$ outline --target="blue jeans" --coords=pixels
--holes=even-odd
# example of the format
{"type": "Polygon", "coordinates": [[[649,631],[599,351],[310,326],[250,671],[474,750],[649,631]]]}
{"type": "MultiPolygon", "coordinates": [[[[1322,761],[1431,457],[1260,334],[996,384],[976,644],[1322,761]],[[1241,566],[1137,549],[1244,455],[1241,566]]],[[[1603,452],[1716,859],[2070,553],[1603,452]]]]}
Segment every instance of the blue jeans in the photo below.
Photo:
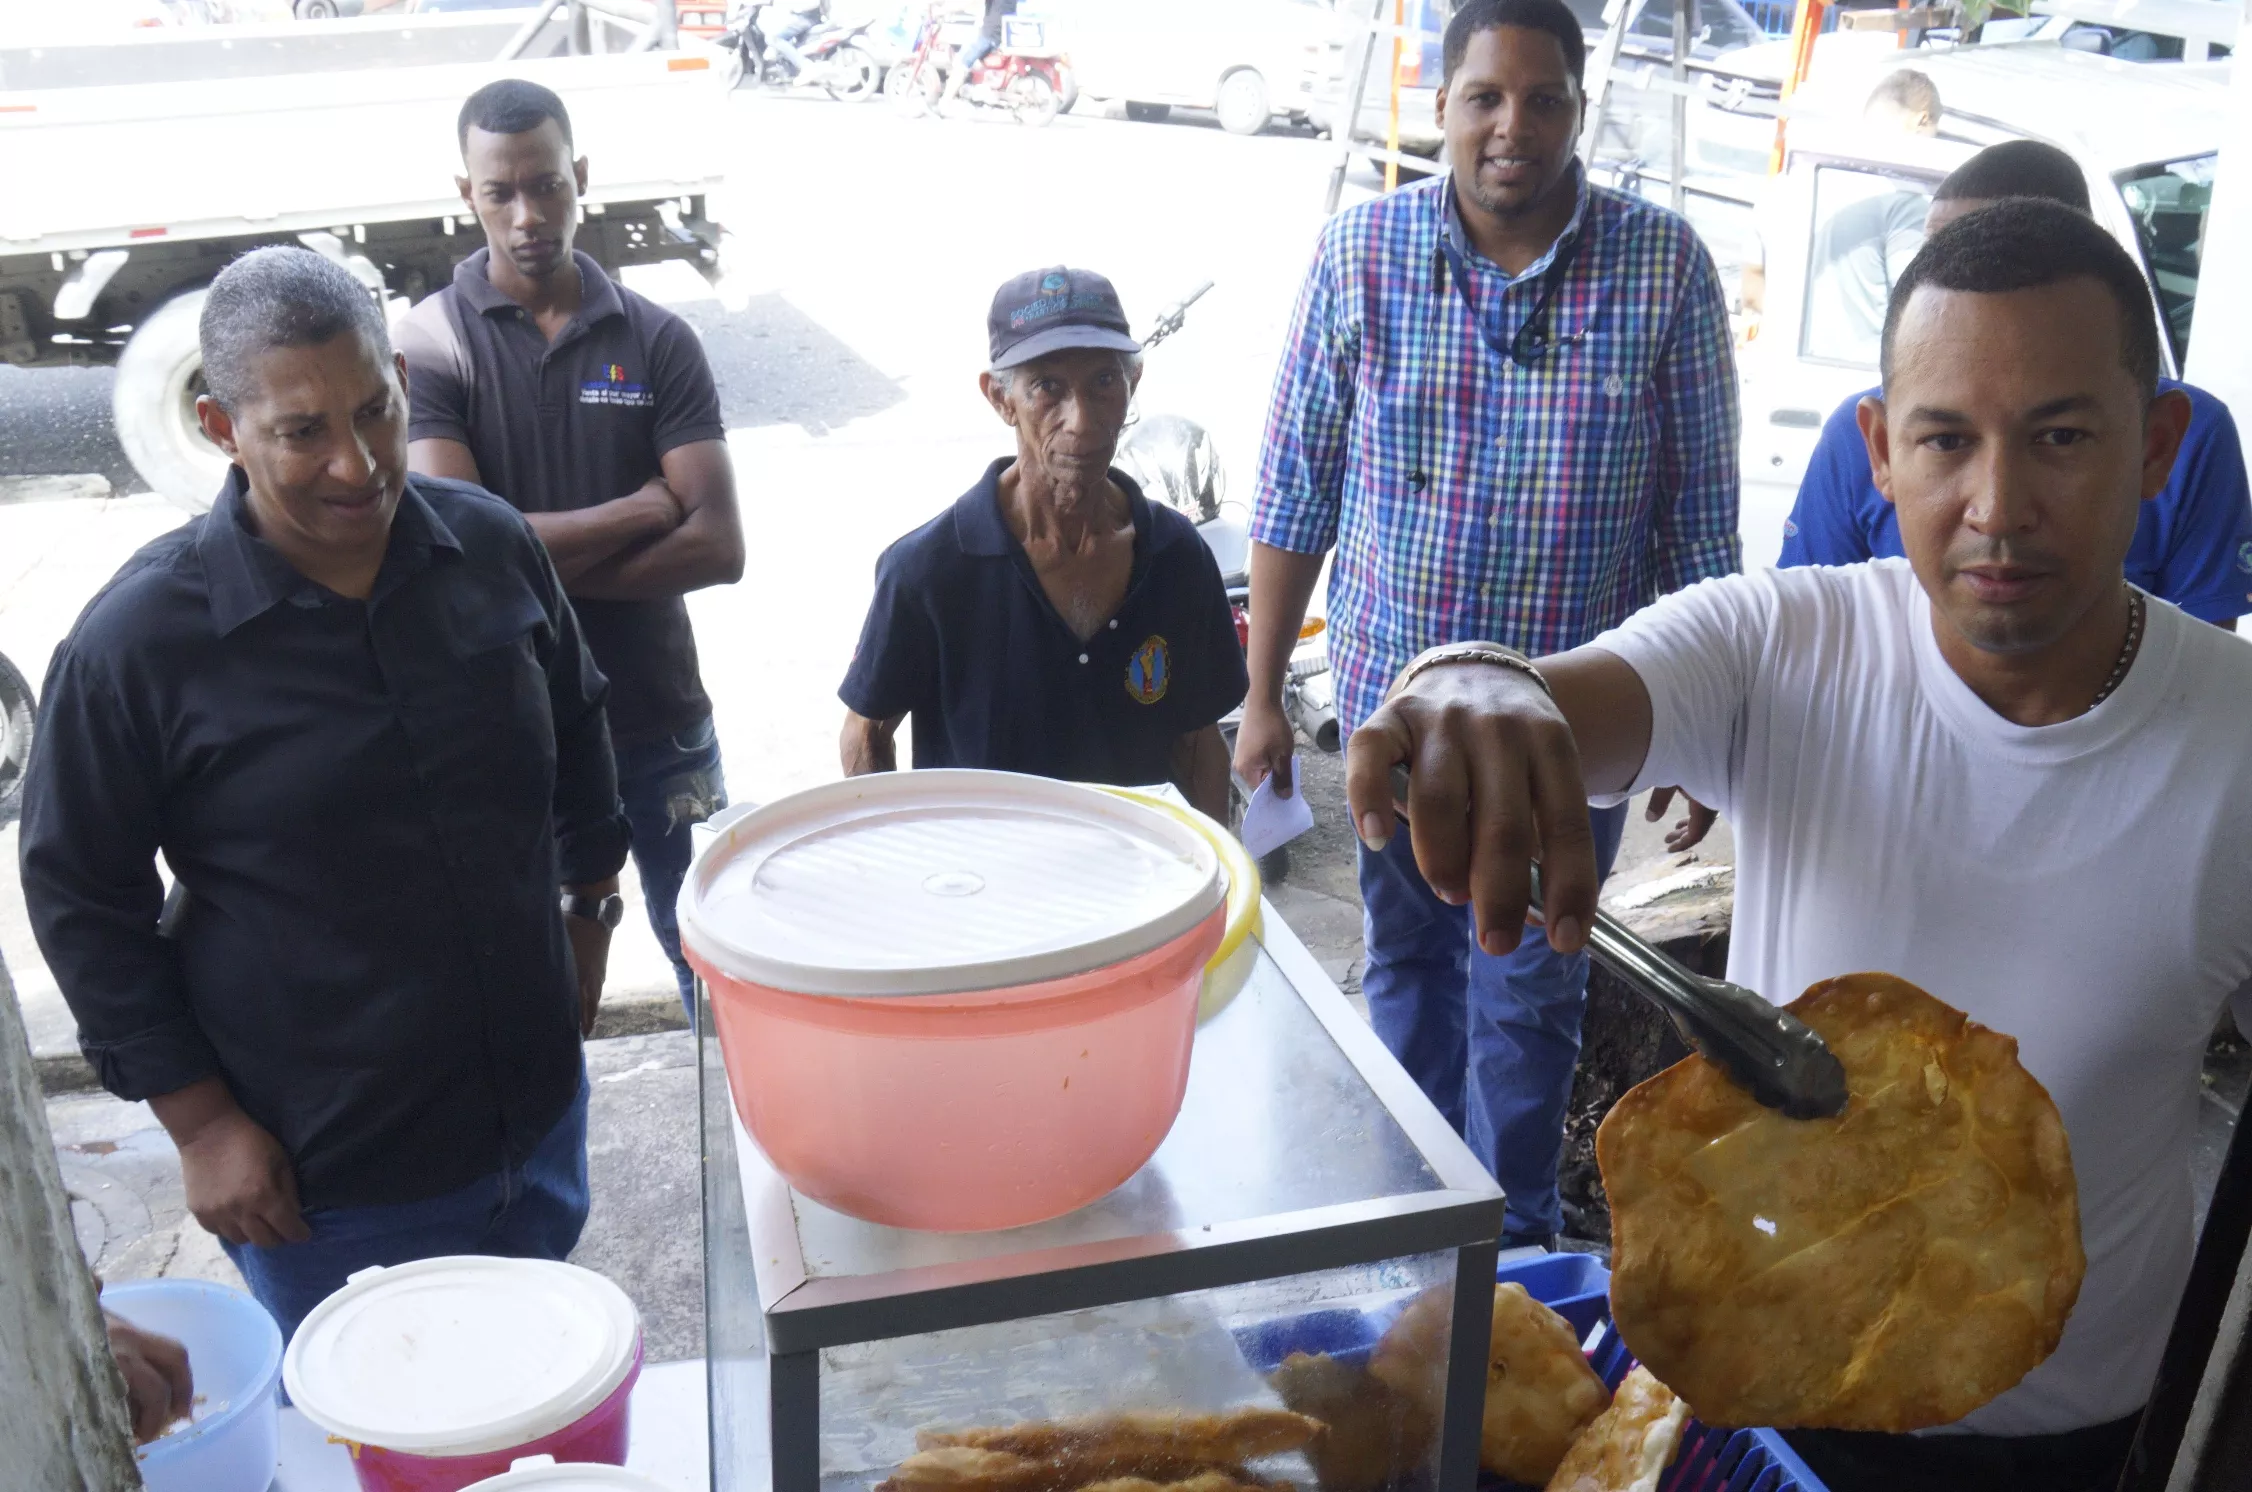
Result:
{"type": "MultiPolygon", "coordinates": [[[[1495,958],[1474,943],[1470,909],[1440,902],[1414,863],[1409,833],[1396,833],[1382,852],[1358,851],[1366,952],[1363,988],[1375,1032],[1500,1184],[1506,1195],[1505,1228],[1513,1233],[1555,1233],[1562,1223],[1557,1179],[1565,1117],[1579,1048],[1588,966],[1587,955],[1559,956],[1548,945],[1544,930],[1530,927],[1518,949],[1495,958]]],[[[1608,877],[1618,849],[1627,808],[1591,811],[1600,876],[1608,877]]]]}
{"type": "Polygon", "coordinates": [[[692,1024],[694,1016],[694,975],[680,953],[676,902],[693,855],[692,827],[727,806],[720,751],[710,716],[674,736],[616,748],[616,762],[620,796],[630,827],[632,853],[640,879],[650,925],[674,970],[681,1000],[692,1024]]]}
{"type": "Polygon", "coordinates": [[[586,1144],[589,1089],[583,1074],[576,1098],[521,1166],[507,1168],[439,1197],[411,1203],[308,1209],[302,1215],[313,1236],[307,1241],[270,1247],[221,1243],[254,1295],[276,1320],[286,1343],[309,1312],[360,1270],[464,1253],[564,1261],[577,1242],[589,1210],[586,1144]]]}

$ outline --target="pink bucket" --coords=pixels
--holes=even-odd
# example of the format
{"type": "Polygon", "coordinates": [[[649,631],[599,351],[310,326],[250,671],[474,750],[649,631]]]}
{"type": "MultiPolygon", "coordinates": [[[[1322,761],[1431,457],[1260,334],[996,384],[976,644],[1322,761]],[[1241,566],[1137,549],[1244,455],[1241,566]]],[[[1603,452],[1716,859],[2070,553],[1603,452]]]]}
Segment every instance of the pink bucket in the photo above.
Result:
{"type": "Polygon", "coordinates": [[[642,1366],[642,1347],[637,1337],[631,1367],[618,1387],[590,1413],[553,1433],[510,1449],[463,1456],[425,1456],[392,1451],[370,1445],[352,1445],[354,1472],[362,1492],[458,1492],[472,1484],[506,1473],[517,1459],[545,1454],[560,1462],[589,1462],[624,1466],[630,1439],[630,1399],[642,1366]]]}
{"type": "Polygon", "coordinates": [[[283,1375],[293,1402],[305,1418],[349,1449],[361,1492],[453,1492],[507,1473],[518,1459],[546,1455],[559,1462],[624,1464],[628,1447],[631,1396],[643,1364],[643,1345],[635,1307],[616,1285],[590,1270],[548,1261],[457,1255],[362,1272],[308,1314],[284,1354],[283,1375]]]}

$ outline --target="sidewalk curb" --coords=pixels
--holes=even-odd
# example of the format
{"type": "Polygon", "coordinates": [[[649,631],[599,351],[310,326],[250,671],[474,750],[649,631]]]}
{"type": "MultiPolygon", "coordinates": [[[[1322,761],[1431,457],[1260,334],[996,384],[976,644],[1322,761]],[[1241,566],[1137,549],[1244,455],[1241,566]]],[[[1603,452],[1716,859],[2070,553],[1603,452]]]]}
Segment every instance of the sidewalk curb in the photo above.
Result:
{"type": "MultiPolygon", "coordinates": [[[[687,1029],[687,1021],[676,994],[668,989],[659,993],[627,995],[605,1001],[590,1041],[687,1029]]],[[[54,1051],[33,1054],[33,1062],[42,1095],[47,1098],[99,1090],[101,1084],[92,1066],[76,1051],[54,1051]]]]}

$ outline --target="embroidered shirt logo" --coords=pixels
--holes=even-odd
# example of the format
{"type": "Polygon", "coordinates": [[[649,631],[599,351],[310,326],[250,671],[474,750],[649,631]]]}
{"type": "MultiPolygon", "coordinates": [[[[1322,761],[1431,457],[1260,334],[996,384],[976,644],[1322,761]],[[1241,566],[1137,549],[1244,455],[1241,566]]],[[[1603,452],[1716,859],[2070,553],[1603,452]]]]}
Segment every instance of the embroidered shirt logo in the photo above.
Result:
{"type": "Polygon", "coordinates": [[[604,366],[599,377],[588,380],[581,385],[580,403],[631,408],[653,408],[655,395],[646,385],[630,380],[624,366],[612,363],[604,366]]]}
{"type": "Polygon", "coordinates": [[[1151,635],[1129,659],[1125,675],[1125,684],[1128,694],[1144,705],[1154,705],[1164,698],[1171,682],[1169,648],[1165,639],[1159,635],[1151,635]]]}

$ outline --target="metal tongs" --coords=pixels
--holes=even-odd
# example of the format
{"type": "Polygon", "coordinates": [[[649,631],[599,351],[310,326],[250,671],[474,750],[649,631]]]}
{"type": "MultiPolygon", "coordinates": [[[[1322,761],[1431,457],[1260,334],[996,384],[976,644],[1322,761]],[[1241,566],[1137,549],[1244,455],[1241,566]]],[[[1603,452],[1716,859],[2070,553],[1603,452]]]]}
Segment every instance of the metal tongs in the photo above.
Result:
{"type": "MultiPolygon", "coordinates": [[[[1694,974],[1607,913],[1597,909],[1587,944],[1591,956],[1635,991],[1662,1008],[1684,1041],[1763,1105],[1795,1119],[1835,1117],[1846,1109],[1849,1088],[1842,1065],[1817,1034],[1795,1017],[1740,985],[1694,974]]],[[[1396,805],[1408,801],[1408,773],[1404,766],[1394,767],[1391,784],[1396,805]]],[[[1531,867],[1531,906],[1538,911],[1543,900],[1538,865],[1531,867]]]]}
{"type": "MultiPolygon", "coordinates": [[[[1693,973],[1610,915],[1598,909],[1587,942],[1591,956],[1622,981],[1665,1011],[1682,1039],[1763,1105],[1795,1119],[1834,1117],[1844,1111],[1849,1093],[1843,1067],[1819,1036],[1798,1019],[1743,986],[1693,973]]],[[[1537,910],[1541,899],[1538,867],[1532,869],[1532,904],[1537,910]]]]}

